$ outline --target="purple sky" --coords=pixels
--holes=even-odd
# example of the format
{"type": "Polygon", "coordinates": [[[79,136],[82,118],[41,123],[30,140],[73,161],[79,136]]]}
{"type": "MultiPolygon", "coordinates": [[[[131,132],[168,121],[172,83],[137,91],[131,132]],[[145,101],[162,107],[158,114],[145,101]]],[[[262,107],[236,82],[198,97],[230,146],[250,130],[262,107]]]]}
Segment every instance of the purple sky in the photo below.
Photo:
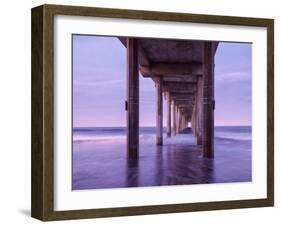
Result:
{"type": "MultiPolygon", "coordinates": [[[[109,37],[105,37],[73,35],[73,127],[80,127],[111,126],[126,126],[126,113],[124,109],[124,102],[126,98],[126,49],[117,38],[109,37]]],[[[216,53],[215,64],[215,96],[216,100],[215,121],[215,125],[251,125],[251,44],[227,43],[220,43],[216,53]]],[[[140,126],[155,126],[155,88],[152,79],[140,77],[140,126]]],[[[166,105],[164,100],[164,125],[166,125],[166,105]]]]}

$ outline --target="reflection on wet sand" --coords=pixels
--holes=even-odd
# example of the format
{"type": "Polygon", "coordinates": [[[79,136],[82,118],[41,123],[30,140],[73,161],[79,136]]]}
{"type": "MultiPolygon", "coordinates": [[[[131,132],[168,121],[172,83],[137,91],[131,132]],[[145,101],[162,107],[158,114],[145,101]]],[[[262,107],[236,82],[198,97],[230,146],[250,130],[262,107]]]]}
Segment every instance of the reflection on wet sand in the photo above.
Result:
{"type": "Polygon", "coordinates": [[[114,188],[171,185],[204,184],[209,183],[232,182],[242,182],[251,181],[251,140],[238,140],[215,138],[215,152],[216,154],[214,159],[206,159],[202,158],[201,147],[196,145],[192,134],[180,134],[176,137],[164,141],[164,146],[156,146],[152,140],[148,140],[142,139],[140,143],[140,155],[138,160],[127,160],[126,155],[126,142],[125,138],[113,143],[109,142],[94,142],[90,141],[74,143],[73,160],[73,189],[114,188]],[[182,141],[177,143],[179,135],[182,141]]]}

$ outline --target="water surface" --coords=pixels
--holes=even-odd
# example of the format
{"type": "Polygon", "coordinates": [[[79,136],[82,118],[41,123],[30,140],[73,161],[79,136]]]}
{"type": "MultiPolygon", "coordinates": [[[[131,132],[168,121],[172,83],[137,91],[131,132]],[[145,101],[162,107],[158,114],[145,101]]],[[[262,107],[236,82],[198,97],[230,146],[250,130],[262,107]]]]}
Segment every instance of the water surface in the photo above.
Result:
{"type": "Polygon", "coordinates": [[[215,127],[215,156],[214,160],[202,158],[202,146],[196,145],[194,136],[190,133],[186,134],[182,134],[169,138],[164,135],[164,142],[163,146],[159,146],[155,145],[155,128],[150,127],[140,128],[140,142],[139,159],[128,161],[126,157],[126,131],[124,127],[107,128],[98,127],[94,128],[73,128],[73,159],[72,190],[107,188],[136,187],[149,186],[175,185],[198,184],[232,182],[247,182],[251,181],[252,170],[251,155],[251,127],[215,127]]]}

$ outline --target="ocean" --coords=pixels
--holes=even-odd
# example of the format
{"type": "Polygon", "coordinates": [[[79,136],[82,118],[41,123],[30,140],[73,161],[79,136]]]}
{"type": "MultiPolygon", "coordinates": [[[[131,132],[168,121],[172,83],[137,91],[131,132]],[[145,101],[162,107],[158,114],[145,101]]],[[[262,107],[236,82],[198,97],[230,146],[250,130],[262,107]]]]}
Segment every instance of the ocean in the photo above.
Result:
{"type": "MultiPolygon", "coordinates": [[[[85,127],[83,128],[73,128],[73,142],[82,142],[89,141],[87,142],[109,141],[111,142],[126,139],[126,127],[85,127]]],[[[238,140],[251,140],[251,135],[252,135],[250,126],[216,126],[215,129],[215,138],[222,138],[238,140]]],[[[140,127],[140,139],[154,139],[156,132],[156,127],[140,127]]],[[[167,136],[166,135],[165,127],[163,131],[163,137],[167,136]]]]}
{"type": "Polygon", "coordinates": [[[72,190],[91,189],[120,188],[125,187],[159,186],[215,183],[238,182],[250,182],[252,173],[251,150],[252,131],[250,126],[217,126],[215,129],[215,158],[212,160],[202,158],[201,146],[196,145],[196,140],[192,133],[182,133],[167,139],[164,128],[163,135],[164,139],[163,146],[155,146],[155,138],[156,131],[154,127],[140,127],[140,137],[139,160],[136,162],[127,161],[126,154],[126,127],[107,127],[73,128],[73,153],[72,190]]]}

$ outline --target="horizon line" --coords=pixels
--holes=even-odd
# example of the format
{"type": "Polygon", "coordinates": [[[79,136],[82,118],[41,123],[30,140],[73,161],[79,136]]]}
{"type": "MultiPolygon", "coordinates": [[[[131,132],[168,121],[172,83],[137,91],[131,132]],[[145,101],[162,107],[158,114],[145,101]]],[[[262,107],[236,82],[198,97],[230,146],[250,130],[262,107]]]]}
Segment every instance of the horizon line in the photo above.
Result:
{"type": "MultiPolygon", "coordinates": [[[[120,129],[120,127],[124,128],[128,126],[72,126],[72,128],[115,128],[119,127],[120,129]]],[[[239,127],[243,126],[247,127],[251,127],[253,125],[214,125],[215,127],[224,126],[233,126],[231,127],[238,126],[236,127],[240,126],[239,127]]],[[[139,126],[139,128],[150,127],[155,127],[156,129],[156,126],[152,125],[147,125],[143,126],[139,126]]],[[[166,128],[166,126],[163,126],[163,128],[166,128]]],[[[191,128],[190,126],[189,128],[191,128]]]]}

